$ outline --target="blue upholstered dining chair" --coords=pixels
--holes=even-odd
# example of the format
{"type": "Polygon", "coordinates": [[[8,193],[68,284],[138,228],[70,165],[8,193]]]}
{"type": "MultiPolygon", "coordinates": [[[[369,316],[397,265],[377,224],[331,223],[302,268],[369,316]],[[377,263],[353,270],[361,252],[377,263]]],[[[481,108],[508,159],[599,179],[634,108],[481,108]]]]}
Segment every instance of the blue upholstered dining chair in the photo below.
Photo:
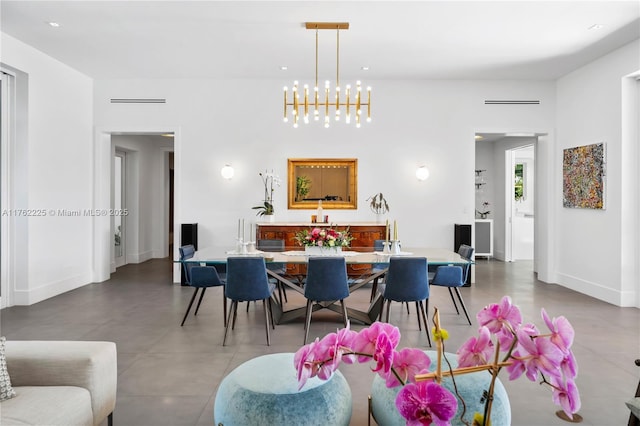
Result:
{"type": "Polygon", "coordinates": [[[455,291],[457,297],[468,321],[469,325],[472,325],[471,321],[459,289],[466,283],[471,265],[470,261],[474,251],[473,247],[466,245],[461,245],[458,251],[459,255],[470,262],[463,267],[461,266],[445,265],[437,267],[435,275],[431,280],[431,285],[447,287],[452,301],[458,315],[460,314],[453,292],[455,291]]]}
{"type": "Polygon", "coordinates": [[[263,257],[229,257],[227,260],[227,282],[225,288],[226,297],[231,300],[231,305],[228,316],[223,341],[223,346],[225,345],[230,324],[232,329],[234,329],[237,316],[237,307],[239,302],[246,302],[262,300],[265,313],[265,324],[267,343],[270,346],[269,320],[275,329],[270,300],[276,285],[269,282],[266,270],[265,261],[263,257]]]}
{"type": "Polygon", "coordinates": [[[418,318],[418,322],[419,330],[423,330],[420,319],[421,314],[430,347],[431,346],[430,333],[428,326],[428,320],[426,314],[428,310],[428,302],[430,291],[427,270],[427,259],[424,257],[391,256],[389,263],[389,267],[384,284],[379,284],[379,290],[382,295],[382,303],[380,311],[379,320],[382,320],[385,301],[387,306],[386,318],[386,322],[389,322],[391,301],[402,302],[415,302],[418,318]]]}
{"type": "MultiPolygon", "coordinates": [[[[183,326],[186,320],[199,291],[201,290],[199,298],[194,315],[197,315],[206,290],[207,288],[214,287],[224,286],[225,282],[219,276],[216,269],[211,266],[200,266],[196,263],[187,263],[183,262],[182,264],[185,274],[186,282],[189,286],[194,287],[194,292],[180,326],[183,326]]],[[[186,245],[179,248],[180,258],[181,261],[190,259],[194,256],[195,250],[194,245],[186,245]]],[[[224,324],[226,327],[227,307],[227,300],[223,292],[222,296],[223,300],[223,316],[224,324]]]]}
{"type": "Polygon", "coordinates": [[[340,301],[342,307],[343,321],[346,328],[348,321],[348,314],[344,303],[344,299],[349,296],[349,288],[346,267],[346,262],[344,257],[310,257],[308,261],[306,282],[304,286],[304,295],[307,300],[306,311],[304,345],[307,341],[311,322],[312,313],[314,302],[329,302],[340,301]]]}
{"type": "MultiPolygon", "coordinates": [[[[282,239],[259,239],[257,242],[257,249],[266,252],[281,252],[285,251],[285,241],[282,239]]],[[[265,264],[267,269],[279,275],[284,277],[287,271],[285,263],[279,262],[269,262],[265,264]]],[[[276,282],[280,304],[283,305],[283,295],[284,297],[284,301],[287,301],[286,289],[280,280],[276,282]]]]}

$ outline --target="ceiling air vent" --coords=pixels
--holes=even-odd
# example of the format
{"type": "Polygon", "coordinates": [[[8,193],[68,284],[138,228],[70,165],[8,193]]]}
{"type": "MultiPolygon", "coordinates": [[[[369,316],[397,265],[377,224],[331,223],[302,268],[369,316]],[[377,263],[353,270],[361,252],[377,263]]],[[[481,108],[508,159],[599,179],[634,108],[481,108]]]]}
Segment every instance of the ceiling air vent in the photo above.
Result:
{"type": "Polygon", "coordinates": [[[541,101],[537,100],[486,100],[484,101],[485,105],[539,105],[541,101]]]}
{"type": "Polygon", "coordinates": [[[162,104],[166,103],[166,99],[162,98],[113,98],[109,101],[112,103],[121,104],[143,104],[158,103],[162,103],[162,104]]]}

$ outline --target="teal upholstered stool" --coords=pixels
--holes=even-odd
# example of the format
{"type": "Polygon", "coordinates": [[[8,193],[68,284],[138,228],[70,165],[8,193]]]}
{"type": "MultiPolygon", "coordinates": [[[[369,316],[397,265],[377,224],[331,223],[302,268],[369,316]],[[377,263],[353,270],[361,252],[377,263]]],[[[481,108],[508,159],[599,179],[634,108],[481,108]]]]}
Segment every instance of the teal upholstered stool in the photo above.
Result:
{"type": "MultiPolygon", "coordinates": [[[[387,388],[384,380],[375,374],[371,392],[371,411],[376,421],[380,426],[405,425],[405,421],[398,412],[395,406],[395,399],[401,387],[387,388]]],[[[488,389],[491,377],[487,371],[455,376],[458,391],[464,400],[466,405],[465,420],[472,424],[474,412],[484,413],[484,402],[480,402],[483,389],[488,389]]],[[[511,413],[509,400],[505,389],[499,379],[495,382],[494,393],[494,400],[492,405],[491,426],[509,426],[511,422],[511,413]]],[[[465,425],[460,420],[460,415],[462,411],[462,404],[458,400],[458,410],[451,422],[452,425],[465,425]]],[[[431,359],[430,371],[435,371],[436,365],[436,351],[425,351],[431,359]]],[[[453,368],[457,367],[457,355],[449,353],[445,353],[453,368]]],[[[443,378],[442,384],[455,395],[452,383],[450,378],[443,378]]],[[[449,368],[443,359],[443,368],[449,368]]]]}
{"type": "Polygon", "coordinates": [[[352,398],[349,386],[342,374],[338,370],[329,380],[324,381],[315,377],[308,380],[302,390],[298,391],[298,386],[293,358],[294,353],[277,353],[254,358],[239,366],[223,379],[216,394],[214,409],[214,424],[227,426],[270,425],[349,425],[352,413],[352,398]]]}

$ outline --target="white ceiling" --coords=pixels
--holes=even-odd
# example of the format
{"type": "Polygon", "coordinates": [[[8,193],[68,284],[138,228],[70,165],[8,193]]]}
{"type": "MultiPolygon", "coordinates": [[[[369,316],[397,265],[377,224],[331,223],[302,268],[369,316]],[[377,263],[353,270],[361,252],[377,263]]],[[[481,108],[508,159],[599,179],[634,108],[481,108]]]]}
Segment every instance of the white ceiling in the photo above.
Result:
{"type": "MultiPolygon", "coordinates": [[[[380,79],[554,79],[640,36],[640,1],[501,1],[497,2],[475,1],[320,1],[57,1],[1,0],[1,30],[94,78],[233,78],[312,79],[314,74],[314,32],[302,28],[305,21],[347,21],[352,27],[340,34],[340,78],[375,80],[380,79]],[[59,22],[59,29],[48,26],[49,21],[59,22]],[[604,25],[600,30],[588,30],[594,24],[604,25]],[[370,71],[362,71],[361,66],[370,66],[370,71]],[[282,65],[288,65],[288,71],[279,70],[282,65]]],[[[335,31],[320,31],[320,79],[335,79],[335,31]]]]}

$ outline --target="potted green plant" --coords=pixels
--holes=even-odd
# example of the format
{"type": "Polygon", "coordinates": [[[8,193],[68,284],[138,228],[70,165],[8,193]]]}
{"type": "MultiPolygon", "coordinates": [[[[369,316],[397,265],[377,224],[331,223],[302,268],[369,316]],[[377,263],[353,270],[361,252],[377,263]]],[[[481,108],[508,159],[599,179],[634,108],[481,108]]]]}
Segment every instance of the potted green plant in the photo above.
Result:
{"type": "Polygon", "coordinates": [[[296,200],[299,201],[304,200],[310,191],[311,187],[311,179],[305,175],[301,175],[296,178],[296,200]]]}
{"type": "Polygon", "coordinates": [[[272,172],[268,173],[266,170],[265,173],[259,173],[264,185],[264,200],[263,204],[256,206],[251,208],[259,211],[255,215],[264,217],[265,216],[270,220],[268,221],[273,221],[274,212],[273,199],[273,195],[275,186],[280,186],[280,178],[272,172]]]}

